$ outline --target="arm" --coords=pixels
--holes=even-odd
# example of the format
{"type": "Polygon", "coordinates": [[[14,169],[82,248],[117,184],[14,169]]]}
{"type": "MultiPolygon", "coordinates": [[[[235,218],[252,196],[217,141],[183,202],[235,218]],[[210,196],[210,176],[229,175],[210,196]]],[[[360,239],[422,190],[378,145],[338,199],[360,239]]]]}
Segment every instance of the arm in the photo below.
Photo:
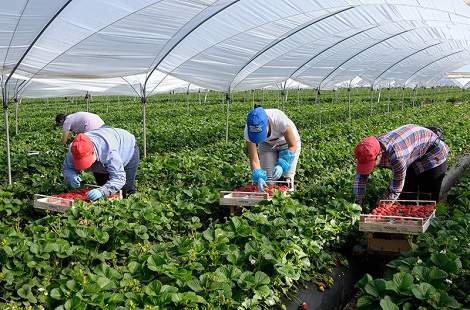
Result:
{"type": "Polygon", "coordinates": [[[248,153],[248,155],[250,160],[250,164],[251,170],[254,170],[260,168],[260,163],[257,150],[256,144],[253,143],[249,141],[245,141],[246,146],[248,153]]]}
{"type": "Polygon", "coordinates": [[[394,200],[398,199],[398,198],[400,194],[403,189],[405,181],[407,167],[405,162],[401,160],[397,160],[393,162],[392,161],[392,166],[393,178],[388,190],[388,192],[384,197],[384,199],[394,200]]]}
{"type": "Polygon", "coordinates": [[[284,133],[284,137],[288,145],[288,149],[293,153],[295,153],[297,150],[297,142],[292,128],[289,126],[284,133]]]}
{"type": "Polygon", "coordinates": [[[117,151],[112,151],[109,155],[107,163],[104,165],[109,175],[109,180],[103,186],[99,188],[103,195],[108,196],[113,194],[122,189],[125,184],[126,180],[126,175],[122,161],[117,151]]]}
{"type": "Polygon", "coordinates": [[[71,152],[69,151],[66,156],[63,163],[63,168],[62,170],[64,178],[64,182],[68,185],[70,185],[71,184],[74,177],[77,176],[77,172],[74,167],[73,165],[71,152]]]}
{"type": "Polygon", "coordinates": [[[62,137],[60,143],[65,144],[63,145],[67,144],[67,141],[71,133],[70,131],[64,131],[62,135],[62,137]]]}
{"type": "Polygon", "coordinates": [[[355,196],[355,202],[358,204],[362,205],[364,198],[366,194],[366,189],[369,175],[366,175],[356,174],[354,179],[352,191],[354,196],[355,196]]]}

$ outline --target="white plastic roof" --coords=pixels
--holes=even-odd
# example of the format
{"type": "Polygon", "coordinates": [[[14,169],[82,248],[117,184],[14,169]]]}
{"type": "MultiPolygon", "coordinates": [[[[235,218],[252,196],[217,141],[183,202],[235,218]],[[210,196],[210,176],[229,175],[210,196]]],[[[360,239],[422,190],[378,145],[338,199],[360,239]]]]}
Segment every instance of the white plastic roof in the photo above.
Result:
{"type": "MultiPolygon", "coordinates": [[[[3,84],[11,73],[28,81],[24,86],[53,96],[57,88],[82,90],[84,85],[111,92],[135,93],[131,87],[119,90],[124,84],[121,77],[139,76],[138,94],[145,88],[147,94],[166,75],[203,87],[222,91],[261,88],[293,80],[311,87],[332,88],[359,77],[362,83],[376,87],[397,86],[431,86],[436,84],[449,72],[470,63],[470,8],[461,0],[203,0],[17,0],[0,2],[0,72],[3,84]]],[[[27,89],[16,88],[27,96],[27,89]]]]}

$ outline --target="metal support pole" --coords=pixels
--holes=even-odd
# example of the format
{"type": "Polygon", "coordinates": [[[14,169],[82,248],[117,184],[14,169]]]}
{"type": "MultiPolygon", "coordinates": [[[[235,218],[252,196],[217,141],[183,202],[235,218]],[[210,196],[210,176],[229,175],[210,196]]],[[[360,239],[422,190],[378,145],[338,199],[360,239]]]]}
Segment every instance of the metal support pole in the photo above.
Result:
{"type": "Polygon", "coordinates": [[[300,100],[299,95],[300,97],[300,87],[299,85],[297,92],[297,104],[299,104],[300,100]]]}
{"type": "Polygon", "coordinates": [[[8,95],[6,94],[6,90],[2,84],[2,97],[3,101],[4,119],[5,130],[6,142],[6,147],[7,165],[8,185],[12,185],[11,164],[10,143],[9,127],[8,110],[8,95]]]}
{"type": "Polygon", "coordinates": [[[231,97],[231,93],[230,92],[225,94],[225,99],[227,103],[226,118],[226,142],[228,142],[229,134],[229,109],[231,97]]]}
{"type": "Polygon", "coordinates": [[[189,94],[190,82],[187,87],[186,97],[187,109],[187,113],[190,114],[189,103],[189,94]]]}
{"type": "Polygon", "coordinates": [[[87,92],[85,96],[86,104],[86,111],[89,112],[90,98],[90,94],[87,92]]]}
{"type": "Polygon", "coordinates": [[[14,98],[15,108],[15,135],[18,135],[18,113],[19,103],[17,98],[14,98]]]}
{"type": "Polygon", "coordinates": [[[142,109],[143,125],[143,148],[144,158],[146,158],[147,154],[147,135],[146,116],[146,108],[147,100],[145,96],[145,94],[142,98],[141,96],[142,109]]]}
{"type": "Polygon", "coordinates": [[[373,107],[374,93],[374,89],[372,88],[369,90],[371,91],[370,100],[370,114],[372,117],[373,111],[373,107]]]}
{"type": "Polygon", "coordinates": [[[320,91],[320,85],[317,89],[316,100],[315,98],[316,104],[317,108],[318,106],[319,123],[320,127],[322,124],[322,120],[321,109],[320,100],[321,102],[320,94],[321,96],[320,91]]]}
{"type": "Polygon", "coordinates": [[[265,89],[263,87],[262,92],[262,105],[264,106],[265,93],[265,89]]]}
{"type": "Polygon", "coordinates": [[[254,110],[255,104],[255,90],[252,90],[252,107],[254,110]]]}
{"type": "Polygon", "coordinates": [[[388,90],[388,96],[387,109],[387,113],[390,113],[390,109],[391,97],[391,90],[389,85],[388,90]]]}
{"type": "Polygon", "coordinates": [[[381,93],[381,88],[379,88],[378,98],[377,101],[377,105],[380,110],[380,106],[379,103],[380,105],[381,93]]]}
{"type": "Polygon", "coordinates": [[[415,106],[416,96],[416,86],[413,90],[412,106],[413,107],[415,106]]]}
{"type": "Polygon", "coordinates": [[[348,111],[349,121],[353,120],[352,119],[351,102],[351,88],[349,85],[348,90],[348,111]]]}
{"type": "Polygon", "coordinates": [[[401,110],[405,109],[404,108],[404,103],[405,91],[405,87],[402,87],[402,91],[401,106],[401,110]]]}
{"type": "Polygon", "coordinates": [[[200,106],[201,104],[201,91],[199,88],[198,93],[198,100],[200,106]]]}

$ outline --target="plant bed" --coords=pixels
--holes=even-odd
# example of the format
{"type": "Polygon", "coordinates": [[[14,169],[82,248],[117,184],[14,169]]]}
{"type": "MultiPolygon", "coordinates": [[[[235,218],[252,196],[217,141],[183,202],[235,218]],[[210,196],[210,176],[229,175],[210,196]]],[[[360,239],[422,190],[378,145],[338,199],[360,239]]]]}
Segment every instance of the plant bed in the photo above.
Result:
{"type": "Polygon", "coordinates": [[[363,264],[362,259],[357,257],[348,257],[348,265],[339,265],[330,273],[334,284],[330,287],[322,287],[322,283],[316,282],[307,282],[295,295],[288,298],[285,298],[284,303],[288,310],[306,309],[310,310],[335,309],[341,309],[353,298],[356,293],[354,286],[364,273],[365,264],[363,264]]]}

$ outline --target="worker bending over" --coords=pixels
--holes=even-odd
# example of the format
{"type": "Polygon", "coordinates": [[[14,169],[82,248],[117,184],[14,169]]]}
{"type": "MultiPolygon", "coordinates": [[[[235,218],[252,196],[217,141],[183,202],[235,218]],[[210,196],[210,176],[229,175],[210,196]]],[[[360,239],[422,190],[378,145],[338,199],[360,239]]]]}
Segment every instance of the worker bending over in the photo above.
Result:
{"type": "Polygon", "coordinates": [[[406,193],[413,192],[430,193],[432,200],[438,201],[441,186],[447,167],[448,147],[435,132],[425,127],[409,124],[377,137],[371,136],[362,140],[355,148],[355,155],[357,163],[356,174],[353,184],[353,192],[357,203],[362,204],[366,193],[366,186],[369,175],[376,166],[392,169],[393,179],[383,199],[391,200],[402,199],[417,199],[416,195],[406,193]]]}
{"type": "Polygon", "coordinates": [[[256,107],[248,113],[244,136],[252,170],[252,180],[258,187],[260,191],[264,191],[266,185],[266,181],[271,180],[275,181],[283,178],[287,181],[293,182],[300,153],[301,147],[301,143],[299,134],[295,125],[281,110],[275,109],[265,109],[261,107],[256,107]]]}
{"type": "Polygon", "coordinates": [[[65,145],[71,133],[83,133],[94,130],[101,127],[105,124],[103,120],[97,115],[92,113],[86,112],[78,112],[71,114],[58,114],[55,120],[57,126],[63,126],[63,132],[62,137],[60,142],[65,145]]]}
{"type": "Polygon", "coordinates": [[[79,174],[83,170],[88,170],[93,172],[96,181],[100,188],[94,189],[88,192],[88,198],[92,201],[96,200],[102,197],[111,195],[122,189],[125,198],[131,194],[135,193],[135,179],[140,159],[139,150],[134,135],[123,129],[107,127],[103,127],[86,133],[79,133],[72,142],[63,164],[63,172],[65,183],[73,188],[79,188],[81,180],[79,174]]]}

